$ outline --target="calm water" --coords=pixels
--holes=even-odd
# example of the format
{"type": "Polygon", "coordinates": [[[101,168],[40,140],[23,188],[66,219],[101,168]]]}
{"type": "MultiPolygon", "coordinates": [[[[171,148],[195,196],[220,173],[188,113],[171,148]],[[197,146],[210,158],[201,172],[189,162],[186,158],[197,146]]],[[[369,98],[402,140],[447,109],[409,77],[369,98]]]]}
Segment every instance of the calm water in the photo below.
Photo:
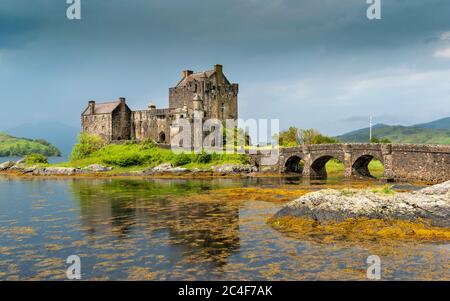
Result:
{"type": "Polygon", "coordinates": [[[366,257],[374,253],[382,259],[382,279],[449,279],[449,245],[437,244],[404,243],[394,245],[371,242],[360,244],[328,244],[313,240],[305,241],[276,231],[266,224],[267,219],[283,205],[286,201],[261,201],[243,188],[241,195],[235,188],[254,187],[261,189],[281,188],[290,190],[323,188],[331,182],[301,183],[296,180],[272,179],[244,180],[232,179],[198,180],[73,179],[13,179],[0,176],[0,280],[30,279],[55,280],[65,279],[66,257],[77,254],[81,258],[82,276],[84,280],[255,280],[366,279],[366,257]]]}
{"type": "MultiPolygon", "coordinates": [[[[48,157],[48,162],[52,164],[55,163],[65,162],[68,161],[68,156],[62,155],[64,156],[58,157],[48,157]]],[[[0,157],[0,163],[2,163],[8,161],[12,161],[16,162],[24,157],[20,157],[14,156],[16,157],[0,157]]]]}

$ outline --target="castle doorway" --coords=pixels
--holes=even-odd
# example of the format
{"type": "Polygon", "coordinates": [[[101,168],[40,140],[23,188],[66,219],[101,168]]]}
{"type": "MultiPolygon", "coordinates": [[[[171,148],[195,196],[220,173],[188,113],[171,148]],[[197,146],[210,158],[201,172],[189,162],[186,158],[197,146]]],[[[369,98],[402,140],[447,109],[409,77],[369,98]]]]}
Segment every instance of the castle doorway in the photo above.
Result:
{"type": "Polygon", "coordinates": [[[157,142],[161,143],[164,143],[166,139],[165,134],[164,132],[160,132],[159,137],[159,141],[157,142]]]}

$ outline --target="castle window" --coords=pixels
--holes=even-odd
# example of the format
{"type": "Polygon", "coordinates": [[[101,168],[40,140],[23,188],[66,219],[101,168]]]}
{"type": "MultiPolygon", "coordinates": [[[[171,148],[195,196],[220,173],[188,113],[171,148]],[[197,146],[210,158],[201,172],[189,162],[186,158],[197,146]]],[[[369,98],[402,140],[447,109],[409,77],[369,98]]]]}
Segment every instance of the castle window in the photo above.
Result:
{"type": "Polygon", "coordinates": [[[224,118],[225,114],[225,105],[226,104],[222,103],[221,110],[221,114],[222,120],[224,118]]]}

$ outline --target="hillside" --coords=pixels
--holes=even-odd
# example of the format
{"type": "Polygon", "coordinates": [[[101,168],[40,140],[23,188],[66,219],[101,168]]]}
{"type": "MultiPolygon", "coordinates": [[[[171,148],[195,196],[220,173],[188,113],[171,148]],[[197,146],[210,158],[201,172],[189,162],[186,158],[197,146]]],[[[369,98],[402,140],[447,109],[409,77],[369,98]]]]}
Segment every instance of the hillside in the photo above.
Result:
{"type": "MultiPolygon", "coordinates": [[[[431,144],[450,144],[450,130],[413,126],[392,126],[381,124],[379,124],[373,127],[373,137],[382,138],[387,138],[394,143],[408,143],[431,144]]],[[[369,128],[359,129],[336,137],[338,139],[343,142],[369,142],[369,128]]]]}
{"type": "Polygon", "coordinates": [[[0,157],[17,156],[22,156],[27,155],[32,153],[36,153],[41,154],[47,156],[60,156],[61,154],[59,150],[56,147],[44,140],[38,139],[34,140],[25,138],[20,138],[14,137],[5,133],[0,132],[0,157]]]}
{"type": "Polygon", "coordinates": [[[446,117],[448,118],[445,118],[434,121],[427,123],[419,124],[413,126],[415,127],[423,128],[438,129],[443,129],[450,130],[450,117],[446,117]]]}
{"type": "Polygon", "coordinates": [[[63,157],[68,158],[73,147],[76,142],[76,139],[79,132],[79,129],[60,122],[34,122],[32,123],[26,123],[22,124],[6,129],[5,132],[16,137],[27,137],[31,139],[44,139],[49,142],[53,145],[57,147],[62,153],[63,157]]]}

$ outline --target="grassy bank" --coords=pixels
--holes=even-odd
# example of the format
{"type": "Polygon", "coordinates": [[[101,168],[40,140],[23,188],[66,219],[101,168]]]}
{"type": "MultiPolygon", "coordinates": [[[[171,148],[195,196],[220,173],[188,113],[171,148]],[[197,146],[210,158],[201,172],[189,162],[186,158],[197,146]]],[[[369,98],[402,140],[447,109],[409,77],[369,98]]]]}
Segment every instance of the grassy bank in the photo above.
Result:
{"type": "Polygon", "coordinates": [[[248,163],[247,157],[239,154],[218,154],[214,153],[210,154],[204,153],[196,154],[191,152],[187,153],[174,153],[173,151],[159,148],[151,144],[142,143],[140,144],[130,142],[122,144],[112,144],[104,146],[88,155],[81,157],[75,156],[68,162],[53,164],[50,166],[73,167],[85,167],[92,164],[100,164],[114,167],[115,171],[129,171],[140,170],[156,166],[163,163],[170,163],[174,166],[179,166],[187,168],[196,168],[207,169],[214,165],[227,164],[239,164],[248,163]]]}

